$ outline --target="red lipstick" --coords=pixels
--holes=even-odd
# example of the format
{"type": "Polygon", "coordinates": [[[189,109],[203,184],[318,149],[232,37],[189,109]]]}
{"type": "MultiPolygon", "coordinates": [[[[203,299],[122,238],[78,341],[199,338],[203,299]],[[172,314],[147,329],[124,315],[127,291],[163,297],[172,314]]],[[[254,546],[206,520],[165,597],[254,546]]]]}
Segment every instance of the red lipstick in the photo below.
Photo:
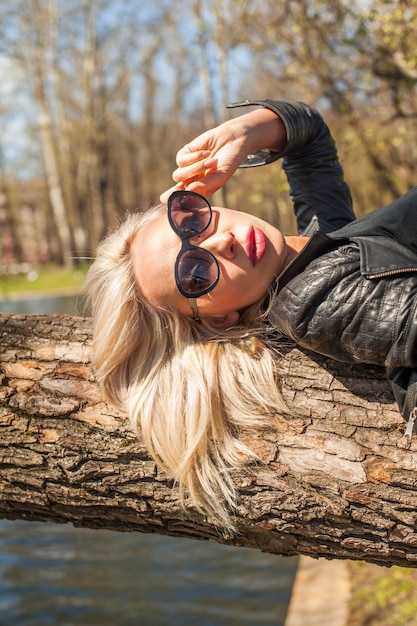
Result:
{"type": "Polygon", "coordinates": [[[247,255],[251,262],[254,266],[261,260],[265,252],[266,246],[266,242],[265,237],[262,231],[255,227],[250,227],[246,236],[245,246],[245,250],[247,255]]]}

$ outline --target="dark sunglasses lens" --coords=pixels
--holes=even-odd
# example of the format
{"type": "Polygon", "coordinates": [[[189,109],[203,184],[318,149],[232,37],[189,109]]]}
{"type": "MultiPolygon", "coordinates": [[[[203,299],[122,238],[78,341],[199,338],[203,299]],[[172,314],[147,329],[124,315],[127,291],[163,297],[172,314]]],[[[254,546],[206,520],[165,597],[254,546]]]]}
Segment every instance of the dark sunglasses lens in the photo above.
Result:
{"type": "Polygon", "coordinates": [[[176,230],[178,234],[184,237],[189,237],[200,233],[205,230],[210,222],[211,216],[210,208],[208,203],[204,198],[192,193],[187,194],[177,193],[170,198],[169,209],[172,226],[176,230]]]}
{"type": "Polygon", "coordinates": [[[215,259],[208,251],[198,248],[193,248],[182,253],[179,258],[177,264],[177,276],[179,285],[184,293],[190,295],[197,295],[210,290],[210,288],[216,284],[219,276],[219,271],[217,263],[215,259]]]}

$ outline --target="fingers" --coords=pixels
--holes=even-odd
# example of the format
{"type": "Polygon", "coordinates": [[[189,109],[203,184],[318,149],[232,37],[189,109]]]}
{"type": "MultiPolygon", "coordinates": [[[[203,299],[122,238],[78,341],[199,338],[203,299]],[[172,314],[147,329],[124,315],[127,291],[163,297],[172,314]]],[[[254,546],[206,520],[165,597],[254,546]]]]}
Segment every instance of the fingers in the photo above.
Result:
{"type": "Polygon", "coordinates": [[[217,175],[212,176],[210,174],[207,178],[201,179],[196,180],[187,185],[186,189],[190,191],[194,191],[199,193],[205,197],[209,198],[222,186],[223,182],[217,175]]]}
{"type": "Polygon", "coordinates": [[[195,191],[208,198],[224,184],[223,178],[216,170],[211,172],[208,172],[206,176],[192,179],[187,179],[186,183],[180,182],[167,190],[160,195],[160,199],[161,203],[166,204],[170,195],[173,191],[182,190],[195,191]]]}
{"type": "Polygon", "coordinates": [[[210,156],[210,150],[206,150],[192,151],[190,147],[187,145],[178,152],[176,161],[179,167],[185,167],[195,162],[196,161],[200,161],[210,156]]]}
{"type": "Polygon", "coordinates": [[[160,201],[162,204],[166,204],[171,193],[175,191],[184,189],[185,188],[183,184],[179,183],[172,187],[167,190],[160,195],[160,201]]]}
{"type": "Polygon", "coordinates": [[[216,159],[206,159],[210,154],[210,150],[203,150],[190,152],[190,147],[186,146],[179,151],[177,158],[177,163],[179,166],[174,172],[172,176],[176,184],[161,194],[160,199],[161,203],[166,204],[169,197],[172,192],[178,190],[187,189],[189,185],[198,178],[202,178],[209,172],[211,167],[215,167],[216,159]]]}
{"type": "Polygon", "coordinates": [[[174,181],[178,183],[179,182],[187,183],[187,181],[198,178],[203,178],[211,171],[216,167],[217,163],[217,159],[211,158],[203,158],[201,161],[193,162],[189,165],[182,165],[174,171],[172,176],[174,181]]]}
{"type": "MultiPolygon", "coordinates": [[[[160,199],[161,203],[166,203],[170,195],[173,191],[185,189],[198,192],[207,197],[220,187],[222,183],[218,181],[213,185],[213,175],[217,175],[218,159],[211,156],[213,152],[203,146],[207,146],[211,144],[204,134],[179,150],[176,157],[177,169],[173,172],[172,177],[176,184],[161,194],[160,199]]],[[[213,145],[214,153],[217,152],[213,145]]]]}

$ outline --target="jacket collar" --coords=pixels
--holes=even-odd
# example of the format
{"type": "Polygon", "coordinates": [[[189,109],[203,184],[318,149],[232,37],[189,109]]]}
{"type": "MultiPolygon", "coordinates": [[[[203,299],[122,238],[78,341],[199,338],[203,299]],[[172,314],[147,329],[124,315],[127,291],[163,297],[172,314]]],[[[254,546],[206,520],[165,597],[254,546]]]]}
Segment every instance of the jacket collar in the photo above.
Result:
{"type": "Polygon", "coordinates": [[[361,237],[353,237],[350,239],[359,245],[360,253],[361,273],[369,278],[375,277],[383,275],[395,274],[400,272],[411,271],[417,272],[417,256],[408,248],[391,238],[379,236],[363,236],[361,237]]]}
{"type": "Polygon", "coordinates": [[[288,265],[278,277],[277,282],[278,291],[303,270],[311,261],[332,249],[339,247],[343,242],[352,241],[358,244],[360,252],[361,273],[368,278],[374,278],[409,271],[417,272],[417,257],[413,252],[392,238],[380,236],[359,236],[350,238],[339,236],[335,233],[328,235],[318,230],[312,236],[302,250],[288,265]]]}

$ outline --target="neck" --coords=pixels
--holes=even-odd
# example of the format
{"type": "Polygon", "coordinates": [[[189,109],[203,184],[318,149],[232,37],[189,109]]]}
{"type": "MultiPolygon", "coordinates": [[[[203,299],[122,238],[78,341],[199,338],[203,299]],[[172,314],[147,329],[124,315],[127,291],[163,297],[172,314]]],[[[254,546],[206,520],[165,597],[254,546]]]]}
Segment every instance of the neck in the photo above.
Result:
{"type": "Polygon", "coordinates": [[[284,238],[286,243],[286,254],[285,261],[283,265],[282,270],[286,268],[287,266],[292,260],[304,247],[308,241],[310,237],[298,236],[289,236],[284,238]]]}

